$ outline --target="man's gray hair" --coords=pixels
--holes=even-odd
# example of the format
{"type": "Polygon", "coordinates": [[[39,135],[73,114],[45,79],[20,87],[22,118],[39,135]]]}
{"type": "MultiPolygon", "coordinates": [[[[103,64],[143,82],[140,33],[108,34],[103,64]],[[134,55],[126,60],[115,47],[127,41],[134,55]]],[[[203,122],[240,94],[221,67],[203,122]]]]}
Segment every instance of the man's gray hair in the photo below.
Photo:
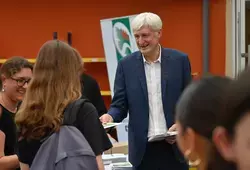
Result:
{"type": "Polygon", "coordinates": [[[143,26],[147,26],[151,28],[152,30],[157,31],[161,30],[162,28],[162,21],[160,17],[156,14],[148,12],[143,12],[145,13],[142,13],[136,16],[133,20],[131,24],[132,28],[133,31],[137,31],[141,29],[143,26]]]}

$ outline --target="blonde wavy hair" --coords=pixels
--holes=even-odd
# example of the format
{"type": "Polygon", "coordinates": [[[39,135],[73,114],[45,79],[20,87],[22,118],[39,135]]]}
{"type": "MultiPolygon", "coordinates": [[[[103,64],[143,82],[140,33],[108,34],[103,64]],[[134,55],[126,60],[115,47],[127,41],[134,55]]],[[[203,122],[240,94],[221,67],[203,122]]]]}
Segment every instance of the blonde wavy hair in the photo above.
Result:
{"type": "Polygon", "coordinates": [[[20,129],[21,137],[29,139],[38,139],[44,136],[46,133],[58,131],[62,123],[63,115],[64,110],[68,104],[80,98],[81,94],[80,76],[83,64],[79,53],[67,44],[58,40],[52,40],[45,43],[41,48],[36,59],[33,71],[33,77],[28,87],[23,101],[18,112],[17,113],[15,119],[16,123],[20,129]]]}

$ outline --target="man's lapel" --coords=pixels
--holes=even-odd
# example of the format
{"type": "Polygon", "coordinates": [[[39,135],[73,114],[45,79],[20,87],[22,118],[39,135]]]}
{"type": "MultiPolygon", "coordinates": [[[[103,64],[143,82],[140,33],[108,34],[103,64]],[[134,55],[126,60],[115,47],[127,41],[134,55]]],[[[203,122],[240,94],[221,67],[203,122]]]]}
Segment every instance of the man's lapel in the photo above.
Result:
{"type": "Polygon", "coordinates": [[[148,101],[148,96],[147,85],[145,71],[143,59],[141,53],[137,53],[139,54],[135,57],[137,58],[136,63],[136,69],[135,71],[139,78],[141,86],[143,90],[143,92],[145,96],[147,101],[148,101]]]}
{"type": "Polygon", "coordinates": [[[161,82],[162,98],[164,101],[166,93],[168,78],[168,73],[171,66],[170,66],[169,62],[170,56],[169,58],[168,54],[165,53],[163,48],[162,47],[161,56],[161,82]]]}

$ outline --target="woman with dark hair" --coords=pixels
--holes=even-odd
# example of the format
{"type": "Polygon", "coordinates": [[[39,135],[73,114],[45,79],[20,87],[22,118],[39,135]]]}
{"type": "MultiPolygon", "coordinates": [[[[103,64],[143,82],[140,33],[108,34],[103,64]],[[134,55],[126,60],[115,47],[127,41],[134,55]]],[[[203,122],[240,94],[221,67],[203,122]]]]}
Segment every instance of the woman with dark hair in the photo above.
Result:
{"type": "Polygon", "coordinates": [[[177,138],[177,142],[179,147],[181,151],[188,160],[190,165],[198,167],[199,170],[207,170],[210,159],[210,153],[213,145],[212,142],[212,135],[213,131],[216,126],[217,119],[219,115],[222,104],[222,99],[225,94],[225,90],[232,80],[228,78],[224,77],[216,76],[201,78],[200,80],[194,81],[185,89],[177,104],[176,111],[176,121],[178,133],[177,138]]]}
{"type": "Polygon", "coordinates": [[[0,169],[3,170],[9,169],[8,170],[15,169],[19,167],[19,162],[16,153],[17,132],[16,127],[14,120],[14,117],[16,113],[19,102],[23,100],[28,84],[32,77],[32,71],[33,67],[27,60],[21,57],[14,57],[9,59],[4,63],[2,65],[0,69],[1,77],[1,81],[0,104],[0,169]]]}
{"type": "MultiPolygon", "coordinates": [[[[250,69],[245,70],[247,71],[242,72],[238,78],[228,87],[227,94],[225,100],[225,106],[222,111],[221,117],[219,122],[219,126],[214,130],[213,139],[219,153],[216,153],[211,156],[216,157],[220,153],[223,158],[229,162],[236,165],[238,170],[250,170],[250,135],[249,131],[250,127],[250,78],[249,80],[250,74],[250,69]]],[[[220,165],[221,161],[217,159],[214,160],[216,166],[213,167],[213,170],[224,170],[220,165]]]]}

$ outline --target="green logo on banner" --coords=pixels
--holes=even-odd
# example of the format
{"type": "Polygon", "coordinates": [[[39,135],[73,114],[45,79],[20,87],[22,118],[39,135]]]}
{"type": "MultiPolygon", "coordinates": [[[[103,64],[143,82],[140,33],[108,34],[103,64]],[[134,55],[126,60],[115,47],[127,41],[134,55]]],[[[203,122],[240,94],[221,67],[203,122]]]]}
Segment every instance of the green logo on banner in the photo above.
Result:
{"type": "Polygon", "coordinates": [[[113,32],[113,37],[116,50],[117,59],[118,61],[122,58],[132,53],[132,49],[131,44],[132,38],[131,38],[132,36],[130,27],[130,23],[129,18],[120,18],[122,19],[118,19],[112,20],[113,32]]]}

